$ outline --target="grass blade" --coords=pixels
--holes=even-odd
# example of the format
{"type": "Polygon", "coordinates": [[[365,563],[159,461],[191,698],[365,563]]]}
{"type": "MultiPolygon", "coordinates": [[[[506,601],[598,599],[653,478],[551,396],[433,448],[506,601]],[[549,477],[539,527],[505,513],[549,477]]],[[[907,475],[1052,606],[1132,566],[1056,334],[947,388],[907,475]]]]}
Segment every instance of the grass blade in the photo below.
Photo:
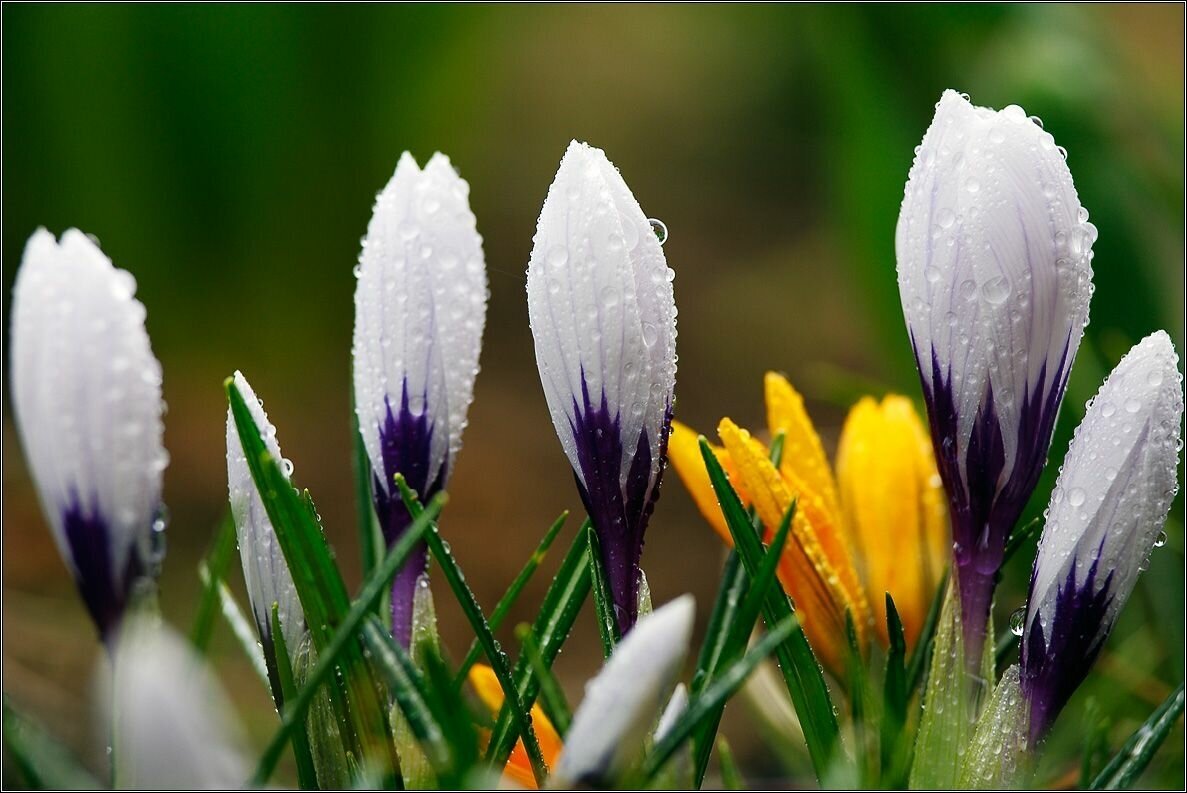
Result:
{"type": "Polygon", "coordinates": [[[357,635],[366,616],[373,612],[379,600],[387,591],[396,572],[408,557],[442,507],[448,497],[440,492],[413,522],[368,579],[345,617],[337,627],[329,644],[319,655],[317,663],[291,707],[287,707],[280,727],[261,757],[251,784],[258,787],[265,783],[274,769],[290,733],[302,720],[319,686],[330,677],[341,655],[351,646],[359,647],[357,635]]]}
{"type": "Polygon", "coordinates": [[[927,661],[931,656],[931,649],[947,589],[949,571],[946,570],[940,580],[924,623],[907,667],[907,686],[908,698],[915,692],[920,684],[927,661]]]}
{"type": "Polygon", "coordinates": [[[363,621],[361,637],[370,654],[372,660],[384,678],[418,742],[443,787],[453,787],[460,783],[453,747],[429,702],[425,680],[404,649],[396,642],[383,622],[375,614],[368,614],[363,621]]]}
{"type": "Polygon", "coordinates": [[[1184,711],[1184,686],[1182,682],[1172,693],[1129,738],[1118,752],[1093,781],[1091,790],[1123,789],[1132,785],[1149,764],[1154,755],[1184,711]]]}
{"type": "MultiPolygon", "coordinates": [[[[569,512],[565,511],[553,523],[529,559],[495,606],[488,620],[492,630],[497,630],[544,559],[555,538],[566,522],[569,512]]],[[[471,643],[470,647],[459,669],[455,682],[455,687],[460,689],[473,665],[479,658],[481,651],[480,643],[476,637],[471,643]]]]}
{"type": "MultiPolygon", "coordinates": [[[[286,642],[280,623],[278,605],[274,603],[271,608],[271,624],[278,683],[280,690],[278,705],[282,713],[286,703],[294,701],[298,694],[291,661],[286,642]]],[[[301,789],[315,790],[319,787],[307,733],[303,722],[301,726],[296,727],[291,734],[291,742],[296,762],[299,785],[301,789]]]]}
{"type": "Polygon", "coordinates": [[[571,710],[560,685],[548,664],[545,661],[529,626],[525,624],[517,627],[516,636],[522,646],[522,651],[539,681],[541,706],[561,738],[567,734],[572,718],[571,710]]]}
{"type": "Polygon", "coordinates": [[[226,576],[236,545],[236,534],[233,518],[228,510],[219,522],[212,547],[199,567],[199,573],[203,588],[190,634],[191,642],[199,655],[204,655],[208,648],[219,604],[219,586],[226,576]]]}
{"type": "Polygon", "coordinates": [[[881,783],[888,788],[904,788],[907,781],[906,776],[910,767],[910,747],[904,733],[907,719],[907,707],[910,696],[906,668],[906,641],[902,623],[891,595],[888,591],[885,596],[885,605],[889,642],[884,674],[882,712],[880,727],[880,753],[881,783]]]}
{"type": "Polygon", "coordinates": [[[372,471],[370,461],[359,428],[357,412],[351,411],[351,431],[353,443],[353,469],[357,527],[364,579],[369,575],[381,558],[385,544],[376,520],[372,499],[372,471]]]}
{"type": "Polygon", "coordinates": [[[645,784],[651,781],[679,747],[705,721],[713,718],[718,709],[741,687],[747,677],[759,663],[787,641],[793,634],[802,631],[794,615],[788,615],[758,642],[751,651],[724,669],[719,677],[707,686],[703,693],[689,704],[688,708],[672,727],[647,755],[642,763],[641,776],[645,784]]]}
{"type": "MultiPolygon", "coordinates": [[[[518,692],[507,657],[496,641],[481,608],[435,524],[430,522],[424,534],[424,539],[479,640],[504,693],[505,703],[510,705],[512,716],[517,723],[537,785],[542,787],[547,779],[548,771],[532,726],[530,716],[518,692]]],[[[398,473],[394,479],[407,509],[414,518],[424,513],[415,494],[410,490],[402,476],[398,473]]]]}
{"type": "MultiPolygon", "coordinates": [[[[563,646],[591,588],[591,577],[588,552],[584,532],[589,523],[588,519],[575,538],[545,596],[539,613],[532,627],[532,633],[546,666],[551,666],[563,646]]],[[[518,737],[518,722],[513,719],[506,700],[496,720],[485,758],[497,770],[502,771],[518,737]]],[[[525,707],[530,708],[536,699],[540,683],[527,659],[521,656],[517,661],[514,672],[519,695],[525,707]]]]}
{"type": "Polygon", "coordinates": [[[1041,517],[1035,517],[1023,526],[1015,529],[1010,535],[1007,540],[1000,567],[1004,567],[1016,552],[1031,539],[1039,534],[1042,528],[1042,521],[1041,517]]]}
{"type": "Polygon", "coordinates": [[[105,787],[87,771],[69,751],[31,720],[15,710],[5,694],[2,707],[2,738],[4,751],[5,787],[19,784],[29,789],[97,790],[105,787]],[[9,779],[9,772],[15,772],[15,779],[9,779]]]}
{"type": "Polygon", "coordinates": [[[745,790],[745,782],[736,762],[729,744],[724,736],[720,736],[717,740],[718,760],[722,781],[722,787],[726,790],[745,790]]]}
{"type": "MultiPolygon", "coordinates": [[[[802,631],[795,631],[789,634],[787,642],[776,649],[779,665],[794,706],[803,726],[807,745],[818,779],[824,777],[839,746],[839,728],[825,681],[819,665],[802,631]]],[[[713,486],[738,552],[748,573],[753,577],[760,568],[762,556],[761,543],[742,504],[706,440],[700,437],[700,448],[713,486]]],[[[779,625],[793,612],[790,602],[781,586],[764,603],[763,614],[768,626],[779,625]]]]}
{"type": "Polygon", "coordinates": [[[599,540],[593,527],[589,526],[586,530],[586,540],[589,554],[593,596],[599,633],[602,643],[604,659],[608,659],[621,638],[614,611],[612,599],[602,562],[599,540]]]}
{"type": "MultiPolygon", "coordinates": [[[[270,686],[266,663],[260,643],[258,639],[254,622],[247,619],[225,581],[219,581],[218,590],[220,612],[240,647],[244,652],[256,673],[266,686],[270,686]]],[[[210,575],[203,565],[199,570],[199,575],[204,584],[210,575]]]]}

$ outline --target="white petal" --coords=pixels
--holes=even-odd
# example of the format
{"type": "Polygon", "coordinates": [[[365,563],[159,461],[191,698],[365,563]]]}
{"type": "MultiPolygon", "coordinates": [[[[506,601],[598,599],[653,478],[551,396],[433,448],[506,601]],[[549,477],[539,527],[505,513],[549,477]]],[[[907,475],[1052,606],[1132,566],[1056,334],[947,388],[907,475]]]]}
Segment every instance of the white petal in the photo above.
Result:
{"type": "Polygon", "coordinates": [[[613,781],[640,752],[643,740],[673,688],[688,650],[695,611],[693,597],[686,595],[674,600],[641,619],[619,645],[600,673],[588,683],[585,697],[576,713],[552,778],[552,784],[561,787],[578,785],[584,782],[613,781]]]}
{"type": "Polygon", "coordinates": [[[895,238],[902,307],[919,356],[924,382],[932,386],[931,356],[933,348],[943,368],[950,365],[955,404],[959,420],[958,449],[965,450],[977,411],[991,382],[1005,446],[1005,472],[1012,470],[1018,445],[1018,422],[1023,400],[1037,385],[1044,364],[1048,389],[1066,346],[1069,369],[1086,324],[1092,285],[1091,248],[1097,234],[1082,208],[1062,152],[1049,134],[1015,105],[998,112],[975,106],[951,89],[942,95],[933,121],[917,151],[906,188],[895,238]]]}
{"type": "Polygon", "coordinates": [[[659,243],[636,199],[603,151],[575,141],[568,148],[542,207],[527,274],[528,304],[538,366],[552,420],[574,470],[582,477],[572,426],[574,400],[582,406],[582,374],[595,407],[604,393],[612,416],[620,416],[623,451],[622,479],[624,483],[641,434],[646,433],[651,444],[653,479],[662,462],[655,448],[672,406],[676,366],[676,312],[669,269],[659,243]]]}
{"type": "Polygon", "coordinates": [[[214,676],[185,639],[152,618],[139,617],[129,621],[121,631],[114,659],[114,680],[110,683],[106,667],[99,670],[100,687],[106,689],[101,725],[111,724],[113,706],[117,722],[114,742],[118,787],[128,789],[223,789],[243,787],[251,769],[239,748],[244,746],[243,735],[230,704],[214,676]]]}
{"type": "Polygon", "coordinates": [[[1183,408],[1182,379],[1178,369],[1178,359],[1168,334],[1159,330],[1131,349],[1103,383],[1073,437],[1052,497],[1035,564],[1026,636],[1034,619],[1039,618],[1048,637],[1058,589],[1075,565],[1076,582],[1082,584],[1092,563],[1099,558],[1097,587],[1110,572],[1112,599],[1103,624],[1106,630],[1128,597],[1165,521],[1177,488],[1180,429],[1183,408]]]}
{"type": "MultiPolygon", "coordinates": [[[[290,653],[295,653],[304,631],[303,613],[293,580],[279,542],[251,475],[232,413],[228,408],[226,428],[228,488],[231,508],[236,527],[239,548],[248,595],[261,637],[265,639],[271,635],[271,610],[273,603],[277,604],[281,627],[290,653]]],[[[241,373],[236,370],[233,383],[243,397],[262,436],[267,450],[284,467],[286,475],[291,475],[291,465],[281,454],[274,427],[268,419],[261,401],[241,373]]]]}
{"type": "Polygon", "coordinates": [[[93,239],[72,228],[58,240],[41,228],[28,240],[14,287],[11,336],[13,405],[18,429],[48,521],[63,557],[75,567],[64,533],[63,511],[73,504],[95,510],[107,526],[116,576],[122,576],[132,552],[149,562],[151,526],[161,505],[161,478],[168,459],[162,444],[161,366],[152,353],[145,327],[145,308],[133,297],[137,284],[130,273],[115,268],[93,239]]]}
{"type": "Polygon", "coordinates": [[[675,688],[659,720],[655,733],[656,742],[662,741],[675,725],[687,709],[689,699],[687,690],[683,683],[678,683],[675,688]]]}
{"type": "MultiPolygon", "coordinates": [[[[443,465],[447,475],[460,447],[477,371],[488,292],[482,240],[468,202],[468,184],[457,175],[446,156],[435,153],[422,172],[410,154],[403,154],[393,176],[377,198],[360,257],[355,298],[356,311],[353,346],[355,399],[363,440],[374,471],[384,472],[379,430],[385,420],[388,402],[398,412],[405,381],[408,387],[410,410],[418,416],[427,411],[434,428],[428,481],[432,482],[443,465]]],[[[378,477],[387,488],[386,476],[378,477]]]]}

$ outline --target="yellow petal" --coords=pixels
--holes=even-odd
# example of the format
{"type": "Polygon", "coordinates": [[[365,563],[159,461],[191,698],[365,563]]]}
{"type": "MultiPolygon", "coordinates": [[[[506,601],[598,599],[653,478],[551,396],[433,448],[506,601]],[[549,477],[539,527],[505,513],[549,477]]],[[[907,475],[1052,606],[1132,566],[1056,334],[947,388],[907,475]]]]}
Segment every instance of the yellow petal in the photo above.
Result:
{"type": "MultiPolygon", "coordinates": [[[[497,714],[503,705],[504,693],[492,668],[476,663],[470,670],[468,679],[473,689],[492,714],[497,714]]],[[[531,721],[546,765],[552,769],[562,747],[562,742],[554,727],[539,705],[535,703],[531,709],[531,721]]],[[[536,789],[537,787],[525,747],[520,739],[513,749],[504,771],[506,776],[525,788],[536,789]]]]}
{"type": "MultiPolygon", "coordinates": [[[[715,530],[728,544],[732,545],[732,539],[711,483],[699,445],[699,433],[677,421],[673,420],[668,445],[668,459],[701,513],[715,530]]],[[[711,445],[711,449],[744,503],[748,503],[745,488],[740,485],[728,453],[723,447],[711,445]]]]}
{"type": "Polygon", "coordinates": [[[851,409],[842,432],[837,455],[837,472],[847,531],[856,549],[874,611],[878,635],[886,642],[885,593],[890,592],[902,620],[908,644],[915,643],[934,594],[942,562],[947,524],[942,494],[929,440],[909,399],[891,394],[879,403],[866,396],[851,409]]]}
{"type": "Polygon", "coordinates": [[[839,525],[841,520],[839,501],[832,473],[819,436],[805,409],[803,398],[783,375],[769,371],[763,379],[768,418],[768,429],[773,437],[781,432],[786,435],[779,469],[785,474],[794,473],[804,484],[808,490],[819,495],[834,524],[839,525]]]}
{"type": "MultiPolygon", "coordinates": [[[[840,557],[835,564],[828,554],[822,541],[821,527],[832,533],[832,527],[827,527],[827,516],[811,493],[804,493],[798,506],[779,571],[780,580],[795,602],[797,613],[812,646],[821,661],[835,674],[839,674],[843,666],[846,641],[845,632],[845,614],[852,612],[860,641],[864,642],[868,613],[860,587],[847,583],[857,578],[850,559],[840,557]]],[[[719,434],[737,469],[738,477],[750,494],[755,508],[769,534],[781,521],[796,494],[770,461],[766,448],[728,419],[723,419],[719,427],[719,434]]]]}

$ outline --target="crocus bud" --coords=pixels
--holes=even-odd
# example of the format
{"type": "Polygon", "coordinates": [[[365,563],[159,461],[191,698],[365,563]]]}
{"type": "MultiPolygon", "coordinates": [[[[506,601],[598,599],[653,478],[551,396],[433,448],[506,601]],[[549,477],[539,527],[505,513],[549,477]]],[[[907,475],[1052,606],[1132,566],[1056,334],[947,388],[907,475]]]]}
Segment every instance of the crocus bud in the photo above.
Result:
{"type": "Polygon", "coordinates": [[[162,445],[161,366],[152,353],[145,327],[145,307],[133,297],[137,283],[130,273],[115,268],[93,240],[76,229],[67,230],[59,241],[41,228],[28,240],[14,286],[11,334],[12,397],[17,429],[55,542],[103,639],[107,639],[125,610],[135,581],[156,566],[163,551],[162,474],[169,458],[162,445]]]}
{"type": "MultiPolygon", "coordinates": [[[[248,596],[268,665],[273,694],[279,709],[282,705],[281,690],[274,666],[275,655],[271,611],[276,603],[280,625],[289,653],[296,653],[305,630],[304,615],[288,565],[251,473],[232,413],[228,407],[226,430],[228,490],[248,596]]],[[[281,464],[287,476],[291,471],[291,463],[281,456],[275,428],[269,421],[260,400],[242,374],[236,370],[233,380],[262,435],[265,447],[273,458],[281,464]]]]}
{"type": "MultiPolygon", "coordinates": [[[[412,521],[393,482],[399,472],[423,501],[443,488],[459,450],[477,372],[488,290],[481,240],[468,201],[468,184],[455,172],[446,156],[436,153],[422,171],[409,153],[403,154],[393,176],[377,198],[357,268],[353,354],[354,397],[361,435],[373,472],[373,499],[387,543],[394,544],[412,521]]],[[[422,544],[397,574],[392,589],[393,633],[404,646],[408,646],[413,598],[418,576],[426,569],[427,555],[422,544]]]]}
{"type": "Polygon", "coordinates": [[[921,377],[938,467],[948,494],[968,659],[975,665],[1006,540],[1031,494],[1045,463],[1055,419],[1087,318],[1092,285],[1091,248],[1097,233],[1080,203],[1062,150],[1036,120],[1015,105],[998,112],[973,106],[965,96],[946,90],[911,167],[895,236],[901,302],[921,377]]]}
{"type": "Polygon", "coordinates": [[[598,536],[620,631],[627,632],[637,619],[638,574],[645,528],[657,497],[665,459],[673,405],[676,365],[676,312],[672,287],[673,271],[668,268],[657,236],[623,179],[601,150],[573,141],[568,148],[542,207],[527,273],[528,307],[538,366],[553,424],[573,469],[581,496],[598,536]]]}
{"type": "Polygon", "coordinates": [[[672,692],[688,649],[695,611],[693,598],[686,594],[640,619],[635,629],[619,643],[604,667],[587,685],[584,699],[576,712],[551,781],[553,787],[610,786],[624,772],[641,749],[646,736],[672,692]]]}
{"type": "Polygon", "coordinates": [[[114,724],[113,748],[116,789],[235,789],[243,786],[251,768],[239,747],[245,746],[242,728],[225,693],[205,662],[193,650],[189,642],[154,617],[134,617],[120,630],[114,661],[114,675],[99,671],[100,688],[106,689],[100,724],[105,728],[114,724]]]}
{"type": "Polygon", "coordinates": [[[1042,737],[1090,668],[1156,545],[1176,493],[1183,397],[1177,357],[1169,336],[1161,330],[1147,337],[1125,356],[1101,386],[1076,431],[1054,489],[1032,573],[1021,642],[1021,686],[1029,706],[1032,742],[1042,737]]]}

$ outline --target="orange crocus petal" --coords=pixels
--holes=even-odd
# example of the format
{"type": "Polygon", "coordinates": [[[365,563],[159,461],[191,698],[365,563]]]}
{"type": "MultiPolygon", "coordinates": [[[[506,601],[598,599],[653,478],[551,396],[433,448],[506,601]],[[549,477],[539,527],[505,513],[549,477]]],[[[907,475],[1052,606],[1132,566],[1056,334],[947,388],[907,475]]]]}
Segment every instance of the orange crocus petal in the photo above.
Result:
{"type": "MultiPolygon", "coordinates": [[[[470,670],[468,679],[475,692],[493,714],[497,714],[503,705],[504,693],[493,670],[488,666],[476,663],[470,670]]],[[[539,705],[534,703],[530,713],[533,727],[546,765],[552,769],[562,749],[562,742],[554,727],[539,705]]],[[[513,749],[504,770],[504,775],[525,788],[536,789],[536,783],[525,747],[520,739],[513,749]]]]}
{"type": "MultiPolygon", "coordinates": [[[[811,644],[822,662],[836,675],[843,669],[845,646],[845,614],[852,611],[860,642],[864,640],[868,611],[860,588],[846,585],[846,579],[855,578],[851,561],[844,559],[840,562],[850,570],[844,577],[826,553],[814,521],[826,520],[820,510],[811,506],[810,498],[805,500],[805,509],[797,508],[791,529],[791,535],[779,568],[780,580],[795,602],[798,615],[811,644]]],[[[770,461],[767,449],[727,418],[719,426],[719,434],[737,469],[739,480],[745,484],[759,517],[768,529],[778,526],[796,496],[783,477],[770,461]]]]}
{"type": "MultiPolygon", "coordinates": [[[[699,434],[688,426],[673,420],[668,443],[668,459],[701,513],[719,535],[732,547],[732,539],[710,480],[699,445],[699,434]]],[[[740,486],[728,452],[720,446],[710,445],[711,449],[745,504],[747,500],[744,488],[740,486]]]]}
{"type": "Polygon", "coordinates": [[[839,525],[841,521],[839,500],[833,476],[819,436],[806,411],[803,398],[783,375],[769,371],[764,377],[764,386],[768,425],[772,437],[782,432],[785,436],[780,468],[784,474],[794,473],[803,483],[807,491],[818,495],[834,524],[839,525]]]}
{"type": "Polygon", "coordinates": [[[877,632],[886,644],[885,592],[893,596],[909,645],[918,637],[938,581],[931,557],[935,554],[933,535],[946,530],[942,493],[938,492],[938,478],[927,437],[909,399],[891,394],[880,403],[866,396],[852,408],[844,426],[838,448],[837,470],[847,529],[863,560],[864,574],[876,616],[877,632]]]}

